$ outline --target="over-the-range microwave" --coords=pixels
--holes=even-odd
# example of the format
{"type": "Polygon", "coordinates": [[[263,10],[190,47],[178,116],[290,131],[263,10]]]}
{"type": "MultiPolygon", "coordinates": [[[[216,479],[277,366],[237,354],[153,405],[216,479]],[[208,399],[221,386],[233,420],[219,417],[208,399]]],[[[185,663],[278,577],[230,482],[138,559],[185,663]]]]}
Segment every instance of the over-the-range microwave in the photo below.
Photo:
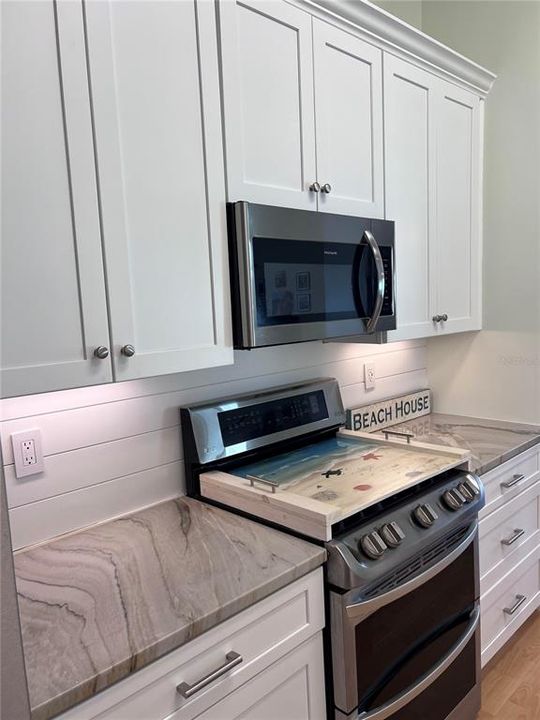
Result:
{"type": "Polygon", "coordinates": [[[396,328],[395,290],[394,223],[389,221],[262,205],[239,201],[227,205],[234,345],[241,349],[317,340],[347,339],[352,341],[385,342],[387,331],[396,328]]]}

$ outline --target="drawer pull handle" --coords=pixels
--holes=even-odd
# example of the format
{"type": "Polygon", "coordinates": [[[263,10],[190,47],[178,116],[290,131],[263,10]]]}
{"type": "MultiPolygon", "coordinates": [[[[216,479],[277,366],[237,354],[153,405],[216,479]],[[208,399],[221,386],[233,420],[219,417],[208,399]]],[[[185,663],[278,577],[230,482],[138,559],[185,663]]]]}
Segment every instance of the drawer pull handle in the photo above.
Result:
{"type": "Polygon", "coordinates": [[[523,595],[516,595],[516,601],[512,607],[508,608],[508,607],[503,609],[503,612],[508,615],[513,615],[523,604],[527,599],[527,597],[523,595]]]}
{"type": "Polygon", "coordinates": [[[501,483],[501,487],[506,488],[510,488],[525,479],[526,476],[523,474],[515,474],[511,480],[504,482],[501,483]]]}
{"type": "Polygon", "coordinates": [[[177,692],[185,698],[188,699],[208,685],[219,678],[233,668],[243,662],[243,657],[236,652],[232,651],[226,654],[226,658],[227,662],[210,673],[192,685],[185,682],[180,683],[177,687],[177,692]]]}
{"type": "Polygon", "coordinates": [[[509,538],[501,539],[501,544],[506,546],[510,546],[516,542],[520,538],[525,534],[525,530],[521,529],[515,529],[513,534],[509,538]]]}

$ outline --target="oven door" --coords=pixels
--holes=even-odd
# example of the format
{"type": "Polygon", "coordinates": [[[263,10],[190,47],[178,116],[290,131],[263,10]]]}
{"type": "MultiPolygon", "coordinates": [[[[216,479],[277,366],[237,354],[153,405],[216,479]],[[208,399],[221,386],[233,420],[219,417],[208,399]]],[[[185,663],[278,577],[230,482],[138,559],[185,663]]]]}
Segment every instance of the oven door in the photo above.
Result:
{"type": "Polygon", "coordinates": [[[360,720],[415,720],[422,718],[445,720],[476,686],[479,672],[478,662],[479,614],[477,572],[477,526],[475,522],[452,551],[444,558],[401,586],[397,586],[381,595],[355,601],[353,590],[344,595],[331,592],[331,635],[336,717],[356,717],[360,720]]]}
{"type": "Polygon", "coordinates": [[[395,328],[393,300],[393,223],[382,221],[279,208],[237,203],[233,206],[236,214],[245,213],[244,221],[236,223],[236,240],[238,279],[233,278],[233,306],[235,302],[234,286],[238,285],[237,302],[243,303],[242,312],[234,314],[241,324],[240,333],[235,330],[235,346],[250,347],[368,334],[395,328]],[[248,274],[243,278],[242,266],[248,274]],[[241,293],[242,281],[245,287],[241,293]]]}

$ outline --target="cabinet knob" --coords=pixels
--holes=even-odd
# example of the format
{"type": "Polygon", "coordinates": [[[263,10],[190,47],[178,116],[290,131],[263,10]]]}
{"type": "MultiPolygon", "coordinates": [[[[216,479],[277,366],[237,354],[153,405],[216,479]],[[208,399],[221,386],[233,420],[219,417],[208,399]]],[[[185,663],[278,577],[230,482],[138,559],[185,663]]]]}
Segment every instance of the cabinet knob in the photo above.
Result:
{"type": "Polygon", "coordinates": [[[330,184],[329,183],[325,183],[321,188],[321,192],[328,194],[331,192],[332,188],[330,184]]]}
{"type": "Polygon", "coordinates": [[[436,323],[441,322],[442,318],[442,316],[440,315],[435,315],[432,317],[432,321],[436,323]]]}
{"type": "Polygon", "coordinates": [[[309,186],[309,190],[316,193],[320,192],[321,188],[320,184],[318,182],[314,182],[309,186]]]}
{"type": "Polygon", "coordinates": [[[107,347],[103,346],[98,346],[94,351],[94,356],[99,359],[106,359],[109,355],[109,350],[107,347]]]}
{"type": "Polygon", "coordinates": [[[131,357],[135,354],[135,350],[134,346],[130,344],[126,344],[121,348],[121,352],[124,356],[129,357],[131,357]]]}
{"type": "Polygon", "coordinates": [[[445,312],[441,317],[440,319],[444,322],[446,322],[448,320],[448,316],[445,312]]]}

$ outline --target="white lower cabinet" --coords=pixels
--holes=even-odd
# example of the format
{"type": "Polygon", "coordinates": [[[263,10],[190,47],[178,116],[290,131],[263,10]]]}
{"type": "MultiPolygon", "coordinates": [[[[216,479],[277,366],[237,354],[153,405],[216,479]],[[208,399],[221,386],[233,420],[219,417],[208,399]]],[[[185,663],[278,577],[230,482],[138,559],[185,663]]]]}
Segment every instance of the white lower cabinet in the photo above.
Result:
{"type": "Polygon", "coordinates": [[[540,450],[538,446],[505,463],[482,477],[486,492],[486,505],[480,514],[479,547],[481,610],[482,665],[486,664],[540,604],[540,450]]]}
{"type": "Polygon", "coordinates": [[[231,720],[238,717],[263,720],[281,717],[291,720],[323,720],[325,713],[322,631],[324,620],[323,574],[319,568],[238,614],[95,696],[59,716],[59,720],[190,720],[198,719],[231,720]],[[185,682],[190,688],[231,661],[235,661],[234,666],[217,673],[214,679],[186,698],[177,691],[177,686],[185,682]]]}

